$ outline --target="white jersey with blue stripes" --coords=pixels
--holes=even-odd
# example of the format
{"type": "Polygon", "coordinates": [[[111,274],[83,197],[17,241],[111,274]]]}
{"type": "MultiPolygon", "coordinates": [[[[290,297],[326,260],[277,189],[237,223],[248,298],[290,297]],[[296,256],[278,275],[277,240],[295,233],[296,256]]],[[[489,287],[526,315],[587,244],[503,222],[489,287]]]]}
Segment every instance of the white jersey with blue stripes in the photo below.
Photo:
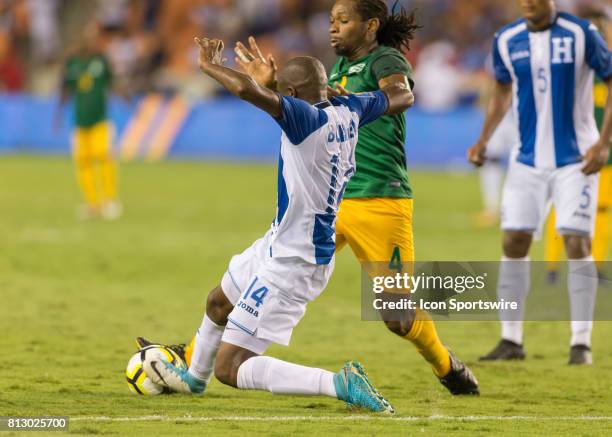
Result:
{"type": "Polygon", "coordinates": [[[605,41],[594,25],[587,21],[566,13],[559,13],[550,27],[542,31],[529,31],[525,20],[521,19],[505,27],[496,34],[493,46],[493,62],[497,81],[504,84],[513,83],[513,107],[520,134],[520,148],[517,160],[523,164],[542,169],[554,169],[579,162],[582,155],[600,139],[593,113],[593,96],[594,74],[605,80],[612,77],[612,56],[605,41]]]}
{"type": "Polygon", "coordinates": [[[288,97],[281,97],[282,115],[276,119],[282,130],[278,174],[278,192],[276,216],[272,225],[272,235],[269,254],[275,258],[296,257],[309,263],[325,265],[331,263],[335,250],[335,222],[339,204],[349,180],[355,171],[355,148],[357,143],[359,127],[376,120],[385,113],[388,107],[387,96],[381,91],[334,98],[314,105],[299,99],[288,97]]]}

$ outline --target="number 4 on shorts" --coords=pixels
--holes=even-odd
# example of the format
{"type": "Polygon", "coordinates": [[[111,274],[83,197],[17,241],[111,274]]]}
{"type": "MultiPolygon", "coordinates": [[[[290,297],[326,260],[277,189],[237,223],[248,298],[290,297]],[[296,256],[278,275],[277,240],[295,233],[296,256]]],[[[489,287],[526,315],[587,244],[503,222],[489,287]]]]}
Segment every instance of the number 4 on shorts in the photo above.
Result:
{"type": "Polygon", "coordinates": [[[396,246],[393,251],[389,266],[390,269],[395,270],[399,273],[401,273],[403,269],[403,266],[401,260],[400,251],[400,247],[396,246]]]}

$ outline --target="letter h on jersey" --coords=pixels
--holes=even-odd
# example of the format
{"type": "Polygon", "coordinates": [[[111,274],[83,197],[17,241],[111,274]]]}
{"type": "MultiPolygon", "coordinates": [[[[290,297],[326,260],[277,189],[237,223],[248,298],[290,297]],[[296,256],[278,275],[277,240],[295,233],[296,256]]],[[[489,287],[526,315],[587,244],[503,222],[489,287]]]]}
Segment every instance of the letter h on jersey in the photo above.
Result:
{"type": "Polygon", "coordinates": [[[570,37],[553,37],[552,42],[553,56],[551,61],[553,64],[557,64],[564,63],[564,64],[573,63],[573,55],[572,51],[574,38],[570,37]]]}

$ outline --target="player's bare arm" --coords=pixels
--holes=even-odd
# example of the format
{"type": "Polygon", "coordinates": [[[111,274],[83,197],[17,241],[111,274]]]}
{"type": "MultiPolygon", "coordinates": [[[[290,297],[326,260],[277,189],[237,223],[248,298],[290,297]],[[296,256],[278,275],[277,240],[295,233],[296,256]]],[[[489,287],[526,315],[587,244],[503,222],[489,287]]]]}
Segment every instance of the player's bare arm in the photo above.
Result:
{"type": "Polygon", "coordinates": [[[600,135],[600,140],[587,151],[584,158],[585,163],[581,171],[587,175],[599,172],[608,161],[612,136],[612,77],[605,81],[608,89],[608,93],[603,123],[600,135]]]}
{"type": "Polygon", "coordinates": [[[467,154],[468,160],[473,164],[477,166],[482,166],[485,161],[485,155],[486,147],[491,137],[504,117],[510,106],[512,98],[512,85],[495,82],[494,90],[488,105],[484,125],[480,137],[476,144],[469,148],[467,154]]]}
{"type": "Polygon", "coordinates": [[[234,50],[236,54],[235,60],[250,77],[260,85],[275,91],[277,90],[277,66],[274,58],[270,53],[267,57],[264,57],[254,37],[250,36],[248,40],[250,48],[247,48],[242,42],[237,42],[234,50]]]}
{"type": "Polygon", "coordinates": [[[221,40],[211,40],[207,38],[197,38],[196,36],[195,41],[198,45],[200,49],[198,63],[202,72],[214,79],[230,92],[241,99],[249,102],[268,113],[274,117],[279,117],[281,114],[281,107],[280,98],[276,92],[259,85],[249,76],[229,68],[223,66],[224,59],[222,57],[224,45],[221,40]]]}
{"type": "Polygon", "coordinates": [[[386,94],[389,99],[389,107],[386,114],[391,115],[397,114],[405,111],[414,104],[414,97],[407,77],[402,74],[393,74],[379,80],[378,84],[381,90],[386,94]]]}
{"type": "MultiPolygon", "coordinates": [[[[407,76],[400,74],[394,74],[382,79],[378,83],[381,90],[386,94],[389,101],[389,107],[385,115],[394,115],[404,112],[414,104],[414,96],[410,88],[410,85],[407,76]]],[[[349,95],[350,91],[346,90],[341,84],[337,82],[335,88],[327,87],[328,97],[336,97],[349,95]]]]}

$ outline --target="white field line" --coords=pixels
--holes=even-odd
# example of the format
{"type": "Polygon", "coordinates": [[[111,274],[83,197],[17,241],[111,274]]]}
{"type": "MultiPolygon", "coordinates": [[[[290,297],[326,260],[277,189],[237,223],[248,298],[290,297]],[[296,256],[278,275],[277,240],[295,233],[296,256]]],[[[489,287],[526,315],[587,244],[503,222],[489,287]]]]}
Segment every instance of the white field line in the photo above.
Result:
{"type": "Polygon", "coordinates": [[[209,417],[203,416],[199,417],[189,416],[176,417],[157,415],[149,416],[114,417],[106,416],[80,416],[70,417],[70,422],[147,422],[151,421],[166,422],[212,422],[225,421],[248,422],[254,421],[259,422],[276,422],[285,421],[298,422],[302,421],[311,422],[356,421],[380,421],[403,422],[434,421],[455,421],[459,422],[466,421],[472,422],[491,421],[612,421],[612,416],[459,416],[437,415],[419,417],[415,416],[408,416],[404,417],[355,415],[349,416],[271,416],[267,417],[259,416],[223,416],[209,417]]]}

